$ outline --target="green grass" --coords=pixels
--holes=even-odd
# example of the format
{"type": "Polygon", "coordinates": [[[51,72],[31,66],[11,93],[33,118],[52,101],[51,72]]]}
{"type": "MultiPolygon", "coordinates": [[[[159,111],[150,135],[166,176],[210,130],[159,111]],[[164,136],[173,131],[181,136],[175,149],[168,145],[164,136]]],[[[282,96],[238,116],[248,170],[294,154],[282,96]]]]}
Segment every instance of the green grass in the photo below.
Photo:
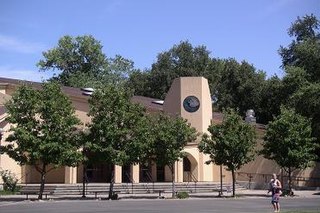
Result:
{"type": "Polygon", "coordinates": [[[280,211],[283,213],[320,213],[320,210],[308,211],[299,210],[295,211],[280,211]]]}

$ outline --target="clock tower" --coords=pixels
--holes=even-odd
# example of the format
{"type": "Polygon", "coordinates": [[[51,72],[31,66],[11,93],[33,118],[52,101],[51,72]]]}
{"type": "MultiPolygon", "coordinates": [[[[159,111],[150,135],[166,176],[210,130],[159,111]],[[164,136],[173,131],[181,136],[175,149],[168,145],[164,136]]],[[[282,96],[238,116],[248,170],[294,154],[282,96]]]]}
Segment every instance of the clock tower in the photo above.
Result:
{"type": "Polygon", "coordinates": [[[187,119],[190,124],[197,129],[197,131],[202,133],[207,132],[207,129],[211,122],[212,116],[212,105],[210,92],[208,82],[206,78],[200,77],[181,77],[174,80],[170,89],[165,99],[163,108],[164,112],[173,115],[177,115],[187,119]]]}

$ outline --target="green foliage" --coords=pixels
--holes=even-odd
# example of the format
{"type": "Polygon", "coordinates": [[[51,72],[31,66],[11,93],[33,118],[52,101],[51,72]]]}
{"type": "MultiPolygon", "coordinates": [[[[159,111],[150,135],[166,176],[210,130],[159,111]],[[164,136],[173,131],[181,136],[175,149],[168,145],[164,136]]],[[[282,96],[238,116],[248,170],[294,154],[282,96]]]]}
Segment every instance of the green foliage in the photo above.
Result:
{"type": "Polygon", "coordinates": [[[89,115],[92,119],[92,123],[88,124],[90,143],[87,147],[89,151],[95,153],[95,157],[100,157],[98,160],[118,165],[124,165],[141,162],[141,160],[146,158],[146,150],[148,147],[148,128],[145,116],[144,117],[145,110],[141,106],[130,102],[130,94],[123,88],[110,86],[94,91],[92,98],[89,99],[90,108],[89,115]]]}
{"type": "Polygon", "coordinates": [[[50,70],[58,74],[50,80],[56,80],[60,83],[66,86],[81,87],[96,87],[110,83],[118,84],[125,80],[130,73],[134,71],[133,62],[118,55],[113,58],[107,58],[102,51],[102,44],[93,37],[89,35],[79,36],[75,37],[67,36],[63,36],[58,42],[57,46],[43,53],[44,59],[40,60],[37,64],[41,71],[46,71],[50,70]]]}
{"type": "Polygon", "coordinates": [[[200,143],[198,147],[200,151],[204,153],[209,155],[211,160],[205,163],[210,163],[212,162],[218,165],[222,165],[226,166],[228,170],[232,171],[233,183],[233,196],[235,196],[235,178],[234,174],[235,170],[240,169],[242,165],[246,164],[252,160],[254,156],[254,149],[256,142],[256,136],[255,129],[249,124],[245,123],[241,117],[235,111],[231,109],[224,110],[224,114],[223,123],[215,125],[210,125],[208,129],[211,135],[204,134],[200,143]]]}
{"type": "Polygon", "coordinates": [[[151,151],[149,155],[156,164],[160,166],[168,166],[172,169],[173,164],[178,160],[184,157],[184,153],[182,151],[189,141],[190,142],[196,140],[197,135],[195,129],[188,124],[186,120],[180,117],[171,117],[167,115],[163,114],[157,114],[153,115],[150,115],[149,121],[150,123],[149,127],[150,129],[151,151]]]}
{"type": "MultiPolygon", "coordinates": [[[[281,113],[275,120],[268,125],[266,134],[264,140],[263,148],[260,153],[265,157],[274,161],[287,172],[288,172],[289,178],[291,180],[291,173],[297,169],[304,169],[309,166],[312,161],[316,159],[314,152],[317,145],[314,143],[315,139],[311,134],[312,133],[311,124],[310,120],[296,113],[294,110],[282,108],[281,113]]],[[[291,190],[291,182],[289,181],[290,192],[291,190]]]]}
{"type": "Polygon", "coordinates": [[[244,115],[248,109],[257,109],[260,102],[260,96],[265,76],[264,72],[256,72],[255,68],[251,65],[244,61],[239,64],[236,60],[232,59],[223,60],[224,64],[221,68],[220,74],[218,77],[218,83],[216,87],[217,92],[216,96],[218,100],[217,102],[217,106],[219,110],[223,110],[225,108],[229,108],[238,109],[240,113],[244,115]]]}
{"type": "Polygon", "coordinates": [[[267,124],[269,121],[273,120],[274,116],[276,116],[280,114],[280,107],[288,97],[286,95],[284,92],[284,86],[282,80],[277,77],[278,76],[274,76],[262,83],[262,89],[260,95],[260,101],[259,106],[256,111],[257,120],[260,124],[261,123],[267,124]]]}
{"type": "Polygon", "coordinates": [[[232,109],[224,110],[224,116],[222,124],[210,125],[208,131],[210,132],[211,136],[204,134],[201,142],[199,145],[199,149],[200,151],[210,155],[210,159],[211,159],[208,163],[212,162],[218,165],[222,165],[226,166],[230,170],[236,170],[241,168],[241,166],[249,162],[253,159],[254,149],[256,143],[255,136],[255,131],[253,127],[249,124],[245,123],[241,117],[232,109]]]}
{"type": "Polygon", "coordinates": [[[288,31],[290,36],[296,38],[292,42],[288,47],[280,47],[279,53],[282,58],[283,67],[290,65],[302,68],[306,71],[308,81],[313,82],[319,82],[320,80],[320,34],[319,32],[320,22],[314,14],[304,16],[301,20],[300,16],[292,25],[288,31]]]}
{"type": "MultiPolygon", "coordinates": [[[[58,84],[52,82],[42,84],[42,90],[36,90],[27,85],[23,85],[18,88],[9,101],[5,105],[8,111],[7,121],[12,124],[10,131],[12,132],[6,140],[11,143],[5,146],[1,146],[2,151],[7,154],[21,165],[33,165],[42,176],[41,184],[42,188],[45,180],[45,174],[51,170],[47,170],[47,166],[51,164],[55,167],[60,166],[76,166],[81,159],[81,155],[78,151],[79,148],[75,142],[73,136],[76,125],[80,124],[79,119],[74,115],[75,111],[70,100],[62,92],[58,84]]],[[[41,192],[38,198],[42,198],[41,192]]]]}
{"type": "Polygon", "coordinates": [[[187,192],[181,191],[183,192],[177,192],[176,198],[177,197],[179,199],[184,199],[189,198],[189,196],[188,192],[187,192]]]}
{"type": "Polygon", "coordinates": [[[162,99],[164,99],[174,79],[178,77],[193,76],[202,76],[208,79],[211,92],[217,99],[216,107],[220,110],[227,107],[238,108],[243,115],[247,109],[257,109],[260,101],[260,93],[265,77],[265,73],[256,70],[252,65],[244,61],[239,63],[234,59],[228,59],[224,60],[210,57],[210,53],[205,46],[201,46],[193,47],[189,42],[185,41],[175,45],[167,51],[163,52],[158,55],[157,60],[152,66],[151,70],[147,70],[143,72],[136,72],[131,75],[127,85],[133,89],[136,95],[140,95],[162,99]]]}
{"type": "Polygon", "coordinates": [[[150,71],[144,72],[139,75],[136,73],[131,77],[130,75],[129,83],[133,88],[135,90],[135,94],[140,95],[144,95],[157,98],[164,99],[174,79],[181,76],[202,76],[203,72],[210,63],[211,60],[209,56],[209,53],[204,46],[193,47],[188,41],[179,43],[179,45],[175,45],[168,51],[163,52],[157,55],[157,61],[153,64],[150,71]],[[140,89],[141,84],[137,84],[137,80],[143,80],[144,91],[140,89]],[[143,92],[147,90],[147,94],[143,92]],[[132,86],[131,81],[133,84],[132,86]]]}
{"type": "Polygon", "coordinates": [[[0,176],[2,177],[3,183],[3,187],[4,191],[6,191],[15,192],[17,189],[17,184],[18,180],[14,174],[8,170],[4,170],[0,171],[0,176]]]}
{"type": "MultiPolygon", "coordinates": [[[[292,107],[299,113],[311,119],[313,136],[317,137],[319,142],[320,137],[319,100],[319,95],[320,87],[319,89],[320,75],[320,30],[319,32],[320,23],[315,15],[311,14],[312,15],[307,15],[302,18],[299,17],[292,25],[289,29],[289,35],[295,38],[288,47],[281,47],[279,51],[282,58],[283,66],[285,69],[286,75],[283,80],[284,90],[287,98],[281,103],[285,104],[288,107],[292,107]]],[[[320,155],[320,148],[317,152],[319,159],[320,155]]]]}

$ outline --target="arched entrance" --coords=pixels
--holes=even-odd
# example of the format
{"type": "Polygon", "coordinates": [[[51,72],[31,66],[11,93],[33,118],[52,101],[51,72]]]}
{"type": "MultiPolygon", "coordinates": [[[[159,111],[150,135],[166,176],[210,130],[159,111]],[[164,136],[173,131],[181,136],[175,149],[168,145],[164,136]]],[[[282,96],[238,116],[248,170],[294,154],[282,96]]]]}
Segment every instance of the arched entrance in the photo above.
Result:
{"type": "Polygon", "coordinates": [[[196,160],[192,155],[188,153],[186,157],[183,158],[183,182],[190,182],[194,181],[194,182],[198,181],[198,164],[196,160]]]}

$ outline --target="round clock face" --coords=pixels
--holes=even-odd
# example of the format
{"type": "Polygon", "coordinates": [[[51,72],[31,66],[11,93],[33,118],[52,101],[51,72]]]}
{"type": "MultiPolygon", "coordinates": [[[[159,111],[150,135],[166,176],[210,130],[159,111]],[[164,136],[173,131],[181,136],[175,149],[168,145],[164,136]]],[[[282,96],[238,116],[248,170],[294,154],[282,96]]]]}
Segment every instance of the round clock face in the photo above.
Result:
{"type": "Polygon", "coordinates": [[[195,112],[199,109],[200,105],[200,102],[198,98],[194,96],[189,96],[184,99],[183,104],[184,109],[188,112],[195,112]]]}

